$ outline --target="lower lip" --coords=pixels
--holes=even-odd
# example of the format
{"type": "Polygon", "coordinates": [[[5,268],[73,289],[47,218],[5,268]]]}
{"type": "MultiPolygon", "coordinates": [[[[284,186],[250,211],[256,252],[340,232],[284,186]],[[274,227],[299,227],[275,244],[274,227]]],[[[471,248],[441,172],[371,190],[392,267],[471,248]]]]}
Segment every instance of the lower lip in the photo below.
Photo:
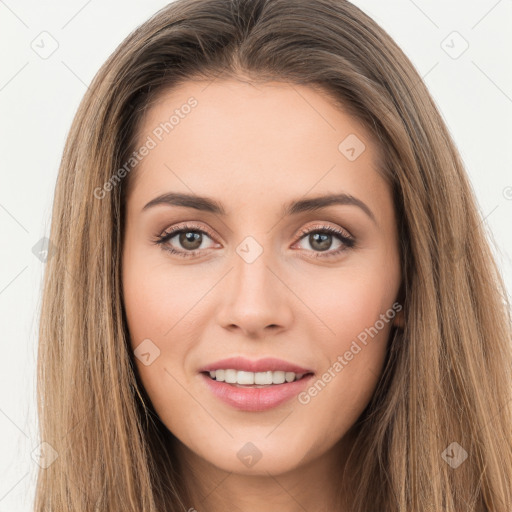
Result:
{"type": "Polygon", "coordinates": [[[309,382],[314,375],[310,374],[306,375],[299,380],[292,382],[260,388],[246,387],[239,387],[211,379],[207,374],[203,373],[201,375],[209,388],[216,396],[229,405],[240,410],[256,412],[260,411],[264,411],[280,405],[297,395],[309,382]]]}

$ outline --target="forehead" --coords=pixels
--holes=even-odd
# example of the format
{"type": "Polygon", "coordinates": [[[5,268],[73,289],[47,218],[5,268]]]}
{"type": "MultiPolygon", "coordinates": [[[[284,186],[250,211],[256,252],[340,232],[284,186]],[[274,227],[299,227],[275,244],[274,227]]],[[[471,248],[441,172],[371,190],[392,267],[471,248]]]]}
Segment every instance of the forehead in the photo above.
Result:
{"type": "Polygon", "coordinates": [[[341,192],[362,195],[382,189],[384,181],[377,171],[380,149],[360,122],[336,106],[330,96],[317,89],[283,82],[250,83],[237,80],[189,81],[160,95],[147,111],[138,131],[138,149],[146,144],[150,149],[137,165],[136,190],[145,197],[168,188],[205,195],[223,195],[242,203],[250,198],[262,201],[275,197],[280,203],[288,198],[311,194],[341,192]]]}

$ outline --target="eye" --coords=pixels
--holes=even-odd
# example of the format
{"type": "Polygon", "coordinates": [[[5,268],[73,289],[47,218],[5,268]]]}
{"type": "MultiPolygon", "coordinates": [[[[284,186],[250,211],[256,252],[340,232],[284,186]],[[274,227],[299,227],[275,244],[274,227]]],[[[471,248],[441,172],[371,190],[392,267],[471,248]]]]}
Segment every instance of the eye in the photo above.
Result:
{"type": "Polygon", "coordinates": [[[203,244],[205,237],[212,238],[208,232],[195,225],[189,224],[179,226],[163,233],[157,237],[154,243],[161,245],[163,249],[182,257],[192,257],[205,248],[203,244]],[[175,243],[181,245],[182,249],[176,249],[171,243],[173,239],[177,239],[175,243]]]}
{"type": "MultiPolygon", "coordinates": [[[[196,225],[190,224],[180,225],[163,233],[155,238],[154,243],[162,246],[162,249],[178,256],[186,258],[195,256],[208,247],[203,246],[206,237],[212,239],[213,235],[196,225]],[[177,240],[173,243],[182,246],[177,249],[172,243],[173,239],[177,240]]],[[[346,232],[330,226],[322,226],[312,229],[307,229],[300,232],[301,238],[299,240],[306,239],[311,248],[310,251],[315,253],[313,257],[332,257],[338,255],[342,252],[355,246],[355,239],[346,232]],[[329,250],[333,242],[333,238],[338,239],[340,246],[335,250],[329,250]]]]}
{"type": "Polygon", "coordinates": [[[301,240],[304,238],[315,253],[313,257],[331,257],[336,256],[345,251],[355,246],[355,239],[348,233],[331,226],[321,226],[320,228],[308,229],[301,231],[301,240]],[[329,250],[333,243],[333,238],[337,238],[341,245],[335,250],[329,250]]]}

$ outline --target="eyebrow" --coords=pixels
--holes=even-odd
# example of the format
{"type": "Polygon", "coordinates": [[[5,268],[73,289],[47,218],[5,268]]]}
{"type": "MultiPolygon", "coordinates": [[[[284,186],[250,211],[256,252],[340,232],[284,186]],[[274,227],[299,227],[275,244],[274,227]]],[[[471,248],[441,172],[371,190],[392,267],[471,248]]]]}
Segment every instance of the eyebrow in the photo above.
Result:
{"type": "MultiPolygon", "coordinates": [[[[318,196],[311,198],[291,201],[285,204],[282,212],[283,216],[291,215],[295,215],[302,212],[315,211],[325,208],[332,205],[351,205],[359,207],[376,224],[375,216],[369,207],[361,200],[349,194],[343,193],[318,196]]],[[[211,198],[192,194],[178,193],[171,192],[163,194],[153,199],[143,207],[142,212],[157,205],[168,205],[185,207],[225,216],[227,215],[226,211],[221,203],[211,198]]]]}

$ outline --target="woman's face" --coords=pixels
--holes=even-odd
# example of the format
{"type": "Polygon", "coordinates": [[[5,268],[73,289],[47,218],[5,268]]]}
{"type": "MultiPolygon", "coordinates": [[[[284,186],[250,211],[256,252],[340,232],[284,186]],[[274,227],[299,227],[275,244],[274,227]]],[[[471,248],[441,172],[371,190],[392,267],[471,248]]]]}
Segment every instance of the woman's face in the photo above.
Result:
{"type": "Polygon", "coordinates": [[[315,460],[328,460],[367,405],[381,375],[390,329],[401,321],[396,301],[400,285],[400,268],[396,222],[390,188],[377,171],[378,149],[359,123],[334,107],[328,97],[307,87],[274,82],[256,86],[232,80],[186,83],[166,94],[148,110],[139,134],[137,177],[128,200],[122,267],[124,299],[132,348],[140,378],[162,422],[182,442],[190,456],[226,471],[249,474],[278,474],[315,460]],[[277,383],[260,387],[230,383],[234,378],[263,383],[269,375],[277,383]],[[216,372],[217,382],[204,369],[236,371],[216,372]],[[280,360],[255,366],[265,357],[280,360]],[[244,358],[231,363],[216,363],[227,358],[244,358]],[[306,373],[300,381],[290,383],[299,373],[306,373]]]}

